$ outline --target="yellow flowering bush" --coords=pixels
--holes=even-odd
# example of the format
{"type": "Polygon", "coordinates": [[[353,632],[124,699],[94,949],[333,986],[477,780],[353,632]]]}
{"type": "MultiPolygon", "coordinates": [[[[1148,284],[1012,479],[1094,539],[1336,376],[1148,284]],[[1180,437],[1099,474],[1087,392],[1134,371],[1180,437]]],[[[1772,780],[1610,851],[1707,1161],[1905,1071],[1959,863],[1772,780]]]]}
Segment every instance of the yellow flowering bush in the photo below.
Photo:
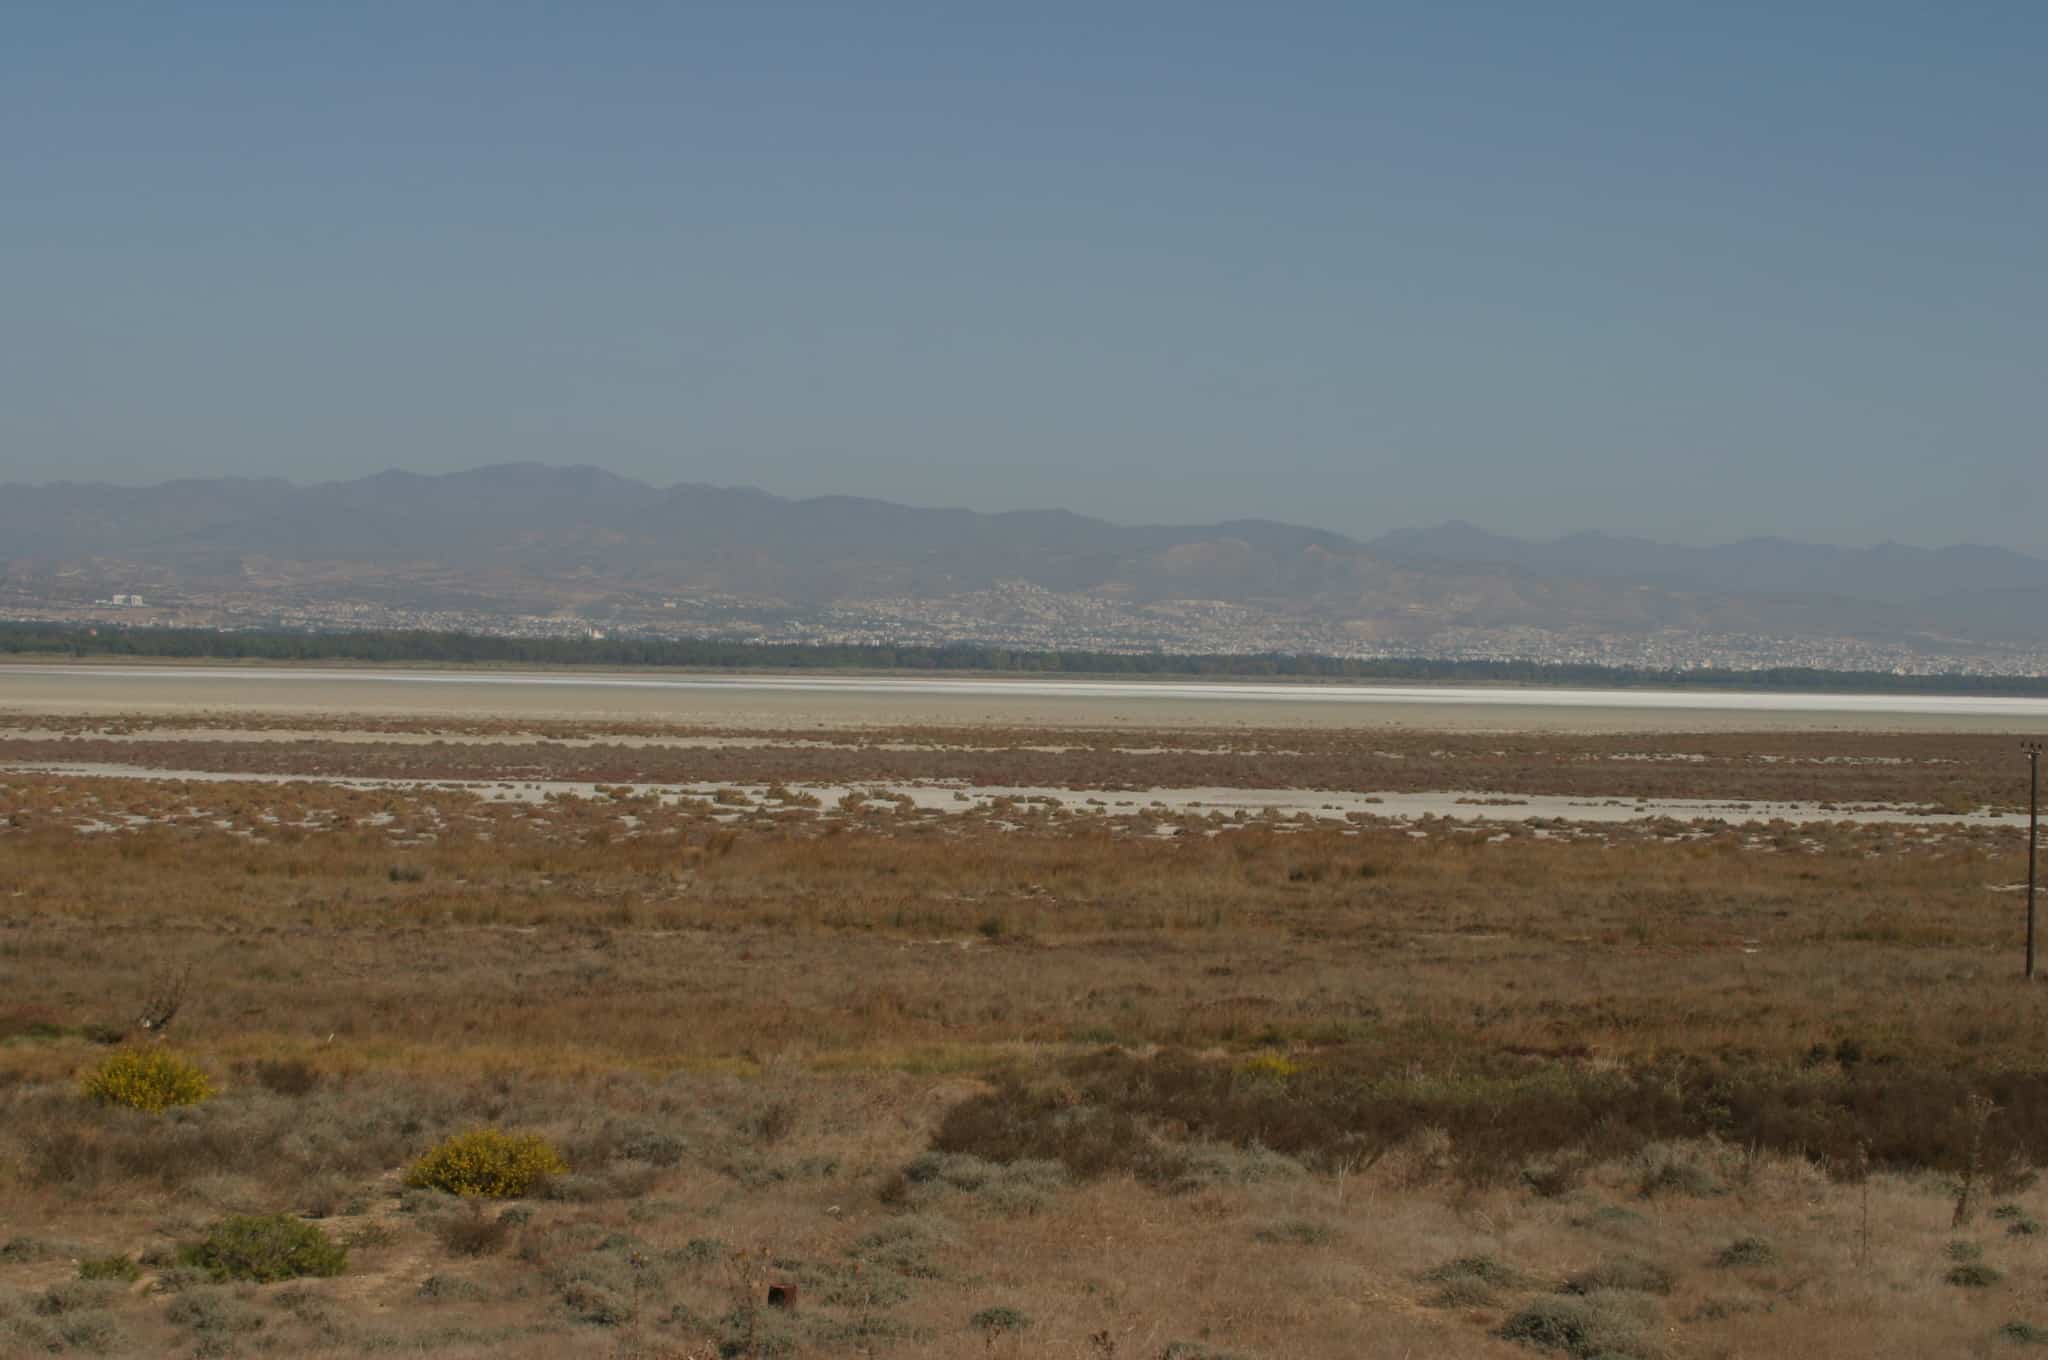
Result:
{"type": "Polygon", "coordinates": [[[81,1087],[83,1095],[101,1104],[121,1105],[157,1114],[173,1106],[195,1104],[213,1095],[215,1090],[205,1073],[195,1065],[161,1048],[127,1049],[112,1054],[84,1076],[81,1087]]]}
{"type": "Polygon", "coordinates": [[[510,1134],[496,1128],[485,1128],[447,1138],[410,1167],[405,1181],[409,1186],[439,1190],[457,1195],[502,1198],[522,1196],[545,1178],[566,1173],[569,1168],[558,1150],[537,1134],[510,1134]]]}
{"type": "Polygon", "coordinates": [[[1284,1083],[1299,1073],[1300,1065],[1280,1052],[1266,1051],[1252,1057],[1242,1063],[1239,1069],[1242,1074],[1255,1080],[1267,1080],[1284,1083]]]}

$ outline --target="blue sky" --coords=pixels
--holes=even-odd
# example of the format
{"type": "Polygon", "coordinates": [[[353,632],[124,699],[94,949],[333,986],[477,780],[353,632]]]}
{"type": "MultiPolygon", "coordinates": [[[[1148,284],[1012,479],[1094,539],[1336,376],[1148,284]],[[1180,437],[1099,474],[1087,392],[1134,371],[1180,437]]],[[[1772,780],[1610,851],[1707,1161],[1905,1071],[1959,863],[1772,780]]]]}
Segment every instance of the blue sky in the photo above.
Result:
{"type": "Polygon", "coordinates": [[[2048,4],[1614,3],[915,5],[464,4],[226,5],[25,1],[0,19],[0,466],[8,479],[274,475],[306,480],[525,459],[599,464],[629,475],[998,508],[1061,504],[1122,520],[1291,519],[1361,534],[1455,517],[1532,535],[1592,527],[1700,542],[1771,532],[1833,541],[1996,542],[2048,552],[2043,365],[2048,352],[2048,4]]]}

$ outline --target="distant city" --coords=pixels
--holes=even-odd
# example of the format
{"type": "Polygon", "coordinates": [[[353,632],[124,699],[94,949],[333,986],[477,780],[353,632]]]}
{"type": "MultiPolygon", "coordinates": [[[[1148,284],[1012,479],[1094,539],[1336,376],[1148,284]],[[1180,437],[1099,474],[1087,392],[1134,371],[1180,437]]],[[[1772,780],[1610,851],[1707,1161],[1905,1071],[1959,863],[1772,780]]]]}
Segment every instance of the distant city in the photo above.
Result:
{"type": "Polygon", "coordinates": [[[0,595],[0,619],[17,623],[60,623],[125,628],[198,628],[231,631],[431,631],[519,638],[639,638],[769,644],[1010,648],[1035,652],[1069,650],[1121,654],[1232,655],[1308,655],[1343,658],[1526,662],[1661,670],[1802,668],[1915,675],[2034,677],[2048,674],[2048,646],[1936,648],[1845,637],[1821,638],[1663,629],[1638,633],[1569,632],[1531,627],[1445,627],[1422,637],[1373,642],[1340,623],[1274,616],[1255,607],[1219,601],[1129,602],[1016,582],[945,598],[888,597],[802,608],[718,594],[667,595],[542,614],[483,607],[431,607],[342,599],[281,602],[255,594],[117,592],[85,602],[37,601],[12,591],[0,595]]]}
{"type": "Polygon", "coordinates": [[[988,514],[836,496],[793,500],[739,487],[641,484],[591,467],[505,464],[431,476],[394,470],[349,482],[183,481],[147,488],[70,484],[0,486],[0,619],[107,626],[289,631],[408,630],[535,638],[598,637],[788,644],[1535,663],[1672,671],[1798,668],[1922,675],[2048,677],[2048,560],[1985,545],[1848,547],[1758,538],[1700,548],[1587,531],[1539,542],[1454,522],[1359,541],[1312,527],[1243,519],[1205,525],[1123,525],[1058,510],[988,514]]]}

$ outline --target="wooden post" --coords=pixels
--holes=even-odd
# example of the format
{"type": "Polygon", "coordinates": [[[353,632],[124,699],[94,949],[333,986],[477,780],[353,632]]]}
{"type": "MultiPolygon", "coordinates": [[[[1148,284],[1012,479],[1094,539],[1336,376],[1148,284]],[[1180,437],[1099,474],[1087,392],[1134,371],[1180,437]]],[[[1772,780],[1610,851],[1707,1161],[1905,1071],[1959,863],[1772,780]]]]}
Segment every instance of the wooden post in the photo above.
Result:
{"type": "Polygon", "coordinates": [[[2036,968],[2036,914],[2038,822],[2038,764],[2043,744],[2039,742],[2027,742],[2023,747],[2029,758],[2030,771],[2029,784],[2027,919],[2025,977],[2030,981],[2034,979],[2036,968]]]}

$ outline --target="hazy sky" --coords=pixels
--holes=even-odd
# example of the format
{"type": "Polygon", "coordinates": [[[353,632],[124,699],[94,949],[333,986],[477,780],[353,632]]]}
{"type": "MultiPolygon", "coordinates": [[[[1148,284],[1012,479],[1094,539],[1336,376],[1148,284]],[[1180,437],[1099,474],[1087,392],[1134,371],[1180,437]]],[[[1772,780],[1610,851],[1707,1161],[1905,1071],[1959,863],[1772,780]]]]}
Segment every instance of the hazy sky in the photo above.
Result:
{"type": "Polygon", "coordinates": [[[1980,540],[2048,551],[2048,4],[2038,0],[1411,3],[513,3],[216,4],[15,0],[0,21],[0,478],[143,480],[232,473],[308,480],[517,460],[596,463],[630,475],[999,508],[1059,504],[1129,521],[1268,515],[1363,534],[1458,516],[1525,534],[1594,527],[1696,541],[1772,532],[1844,542],[1980,540]]]}

